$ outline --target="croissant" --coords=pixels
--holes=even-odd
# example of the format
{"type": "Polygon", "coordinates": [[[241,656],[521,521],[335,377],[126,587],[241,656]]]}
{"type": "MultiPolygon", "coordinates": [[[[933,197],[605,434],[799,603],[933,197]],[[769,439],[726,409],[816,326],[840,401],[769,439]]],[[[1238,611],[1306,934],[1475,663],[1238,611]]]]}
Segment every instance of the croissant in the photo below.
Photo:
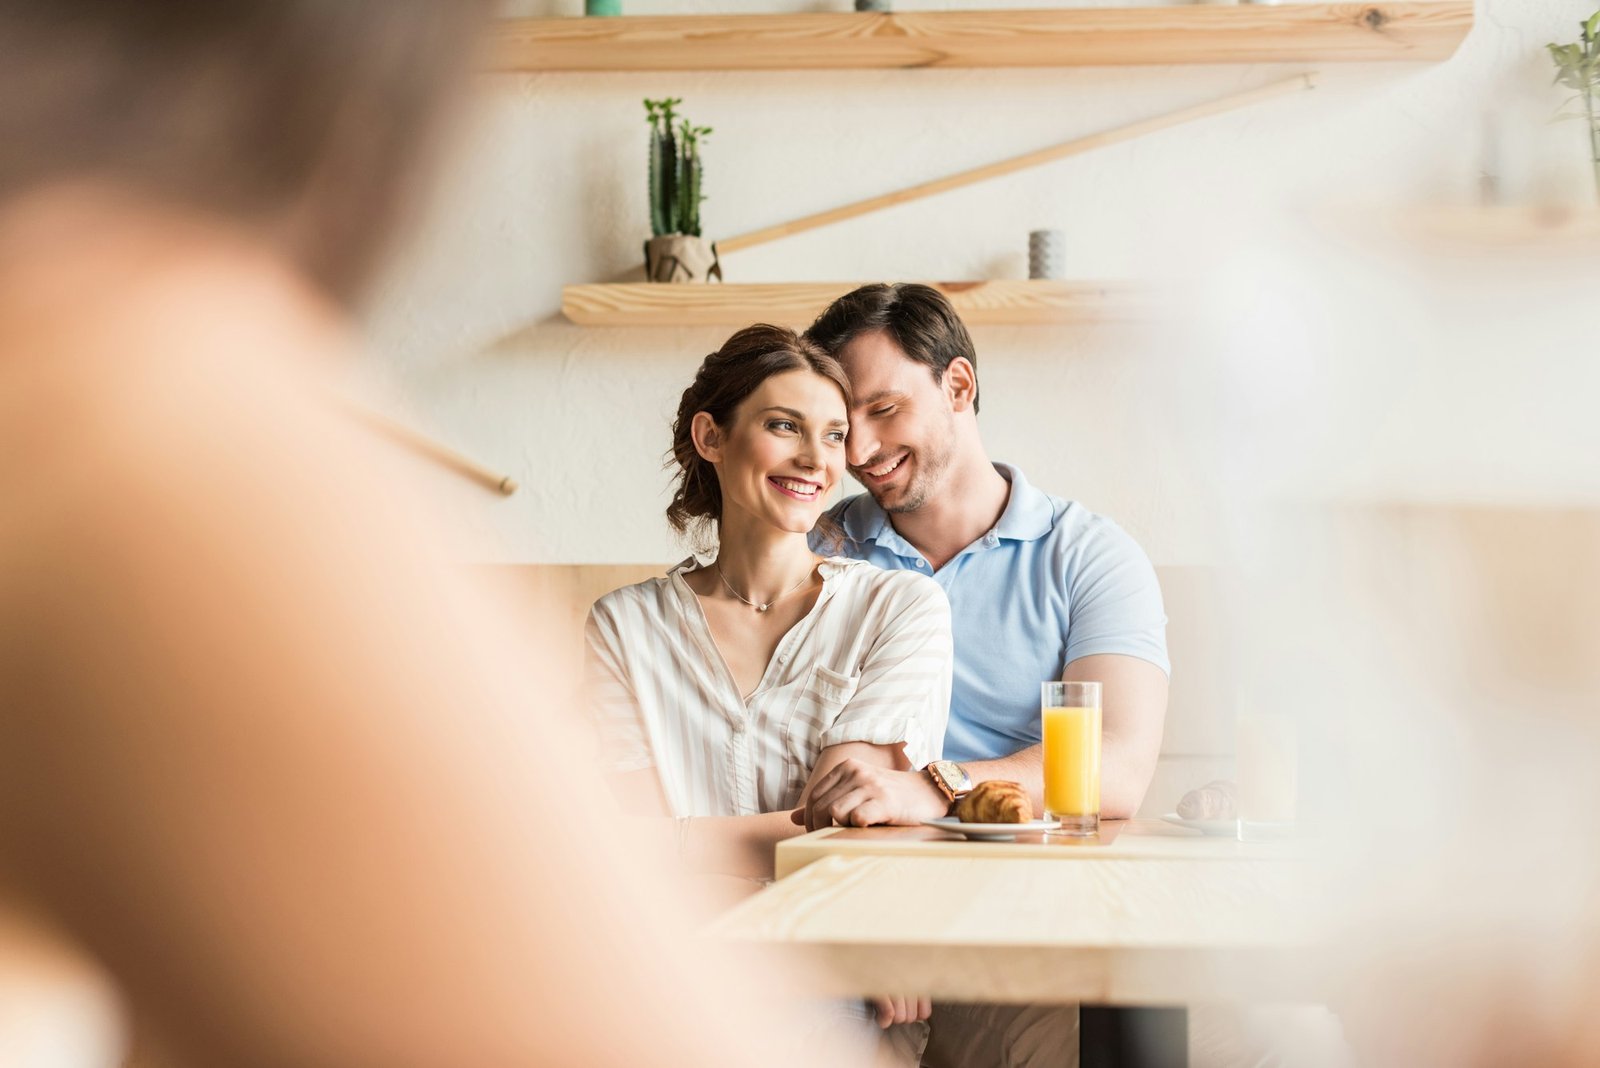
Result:
{"type": "Polygon", "coordinates": [[[1022,823],[1030,821],[1033,816],[1031,802],[1027,793],[1019,783],[1004,781],[986,781],[979,784],[957,803],[954,814],[963,823],[1022,823]]]}
{"type": "Polygon", "coordinates": [[[1218,780],[1184,794],[1176,810],[1180,818],[1194,820],[1227,820],[1235,818],[1237,814],[1236,787],[1232,781],[1218,780]]]}

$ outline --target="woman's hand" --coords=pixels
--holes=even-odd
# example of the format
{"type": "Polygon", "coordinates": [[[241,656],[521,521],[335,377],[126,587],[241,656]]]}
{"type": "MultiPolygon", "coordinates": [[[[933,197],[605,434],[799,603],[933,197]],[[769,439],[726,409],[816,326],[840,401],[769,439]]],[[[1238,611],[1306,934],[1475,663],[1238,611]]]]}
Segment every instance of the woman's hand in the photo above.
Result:
{"type": "Polygon", "coordinates": [[[926,997],[885,997],[868,999],[874,1008],[877,1022],[882,1030],[897,1024],[927,1020],[931,1014],[931,1001],[926,997]]]}

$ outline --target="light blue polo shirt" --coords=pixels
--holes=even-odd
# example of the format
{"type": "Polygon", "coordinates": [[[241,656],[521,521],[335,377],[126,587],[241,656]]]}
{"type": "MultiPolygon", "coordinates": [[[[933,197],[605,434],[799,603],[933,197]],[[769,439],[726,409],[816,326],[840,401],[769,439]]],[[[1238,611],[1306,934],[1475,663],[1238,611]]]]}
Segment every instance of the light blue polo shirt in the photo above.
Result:
{"type": "Polygon", "coordinates": [[[1139,545],[1111,520],[1032,487],[1015,467],[997,463],[996,470],[1012,484],[1007,506],[995,526],[934,573],[922,555],[894,529],[886,513],[865,493],[846,499],[827,513],[843,528],[845,543],[835,549],[813,531],[813,549],[869,561],[880,567],[931,573],[951,602],[955,656],[951,711],[943,758],[958,761],[995,759],[1040,742],[1040,682],[1060,678],[1067,663],[1091,654],[1121,654],[1141,658],[1170,673],[1165,640],[1166,619],[1155,571],[1139,545]]]}

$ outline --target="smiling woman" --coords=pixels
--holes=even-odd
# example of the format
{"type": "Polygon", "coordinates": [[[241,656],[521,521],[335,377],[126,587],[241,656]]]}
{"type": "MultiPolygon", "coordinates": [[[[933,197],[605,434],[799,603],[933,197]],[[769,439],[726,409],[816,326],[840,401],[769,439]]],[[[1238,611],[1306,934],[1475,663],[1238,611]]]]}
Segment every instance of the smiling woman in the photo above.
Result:
{"type": "MultiPolygon", "coordinates": [[[[707,356],[682,398],[673,431],[672,457],[679,469],[676,492],[666,515],[676,531],[702,541],[723,518],[723,485],[717,457],[702,452],[704,446],[720,452],[719,438],[724,430],[734,430],[738,413],[759,415],[763,431],[797,440],[809,413],[798,406],[774,402],[780,399],[810,404],[809,417],[825,424],[825,448],[795,462],[826,467],[831,478],[825,486],[812,475],[794,480],[816,489],[815,499],[819,504],[842,472],[843,445],[847,432],[848,381],[839,363],[790,330],[759,323],[735,333],[718,351],[707,356]]],[[[735,445],[734,454],[742,459],[742,449],[735,445]]]]}
{"type": "MultiPolygon", "coordinates": [[[[771,876],[776,842],[802,830],[789,817],[821,776],[850,761],[897,769],[920,767],[940,754],[948,710],[952,649],[948,603],[937,584],[922,576],[814,554],[806,542],[844,471],[849,391],[840,364],[790,330],[760,324],[739,331],[705,360],[680,402],[671,451],[679,476],[667,518],[704,551],[658,578],[614,591],[596,602],[587,626],[588,684],[607,771],[626,808],[656,822],[691,870],[756,879],[771,876]]],[[[897,1011],[880,1008],[880,1020],[905,1022],[920,1013],[897,1011]]],[[[864,805],[855,815],[864,824],[888,818],[864,805]]]]}

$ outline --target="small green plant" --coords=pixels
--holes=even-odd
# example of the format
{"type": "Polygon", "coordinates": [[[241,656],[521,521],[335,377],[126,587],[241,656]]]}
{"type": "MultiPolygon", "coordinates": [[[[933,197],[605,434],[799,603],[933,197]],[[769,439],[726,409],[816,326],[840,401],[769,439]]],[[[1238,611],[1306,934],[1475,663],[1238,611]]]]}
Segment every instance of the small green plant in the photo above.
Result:
{"type": "Polygon", "coordinates": [[[1600,37],[1600,10],[1580,24],[1580,38],[1578,42],[1559,45],[1554,43],[1547,45],[1557,69],[1554,82],[1574,91],[1575,95],[1565,103],[1580,103],[1582,112],[1565,112],[1559,117],[1583,120],[1587,125],[1597,196],[1600,197],[1600,98],[1600,37]]]}
{"type": "Polygon", "coordinates": [[[672,234],[701,235],[700,204],[703,200],[700,147],[704,138],[713,132],[711,128],[694,126],[686,119],[680,121],[676,108],[683,102],[678,97],[644,101],[650,132],[648,181],[652,233],[656,236],[672,234]]]}

